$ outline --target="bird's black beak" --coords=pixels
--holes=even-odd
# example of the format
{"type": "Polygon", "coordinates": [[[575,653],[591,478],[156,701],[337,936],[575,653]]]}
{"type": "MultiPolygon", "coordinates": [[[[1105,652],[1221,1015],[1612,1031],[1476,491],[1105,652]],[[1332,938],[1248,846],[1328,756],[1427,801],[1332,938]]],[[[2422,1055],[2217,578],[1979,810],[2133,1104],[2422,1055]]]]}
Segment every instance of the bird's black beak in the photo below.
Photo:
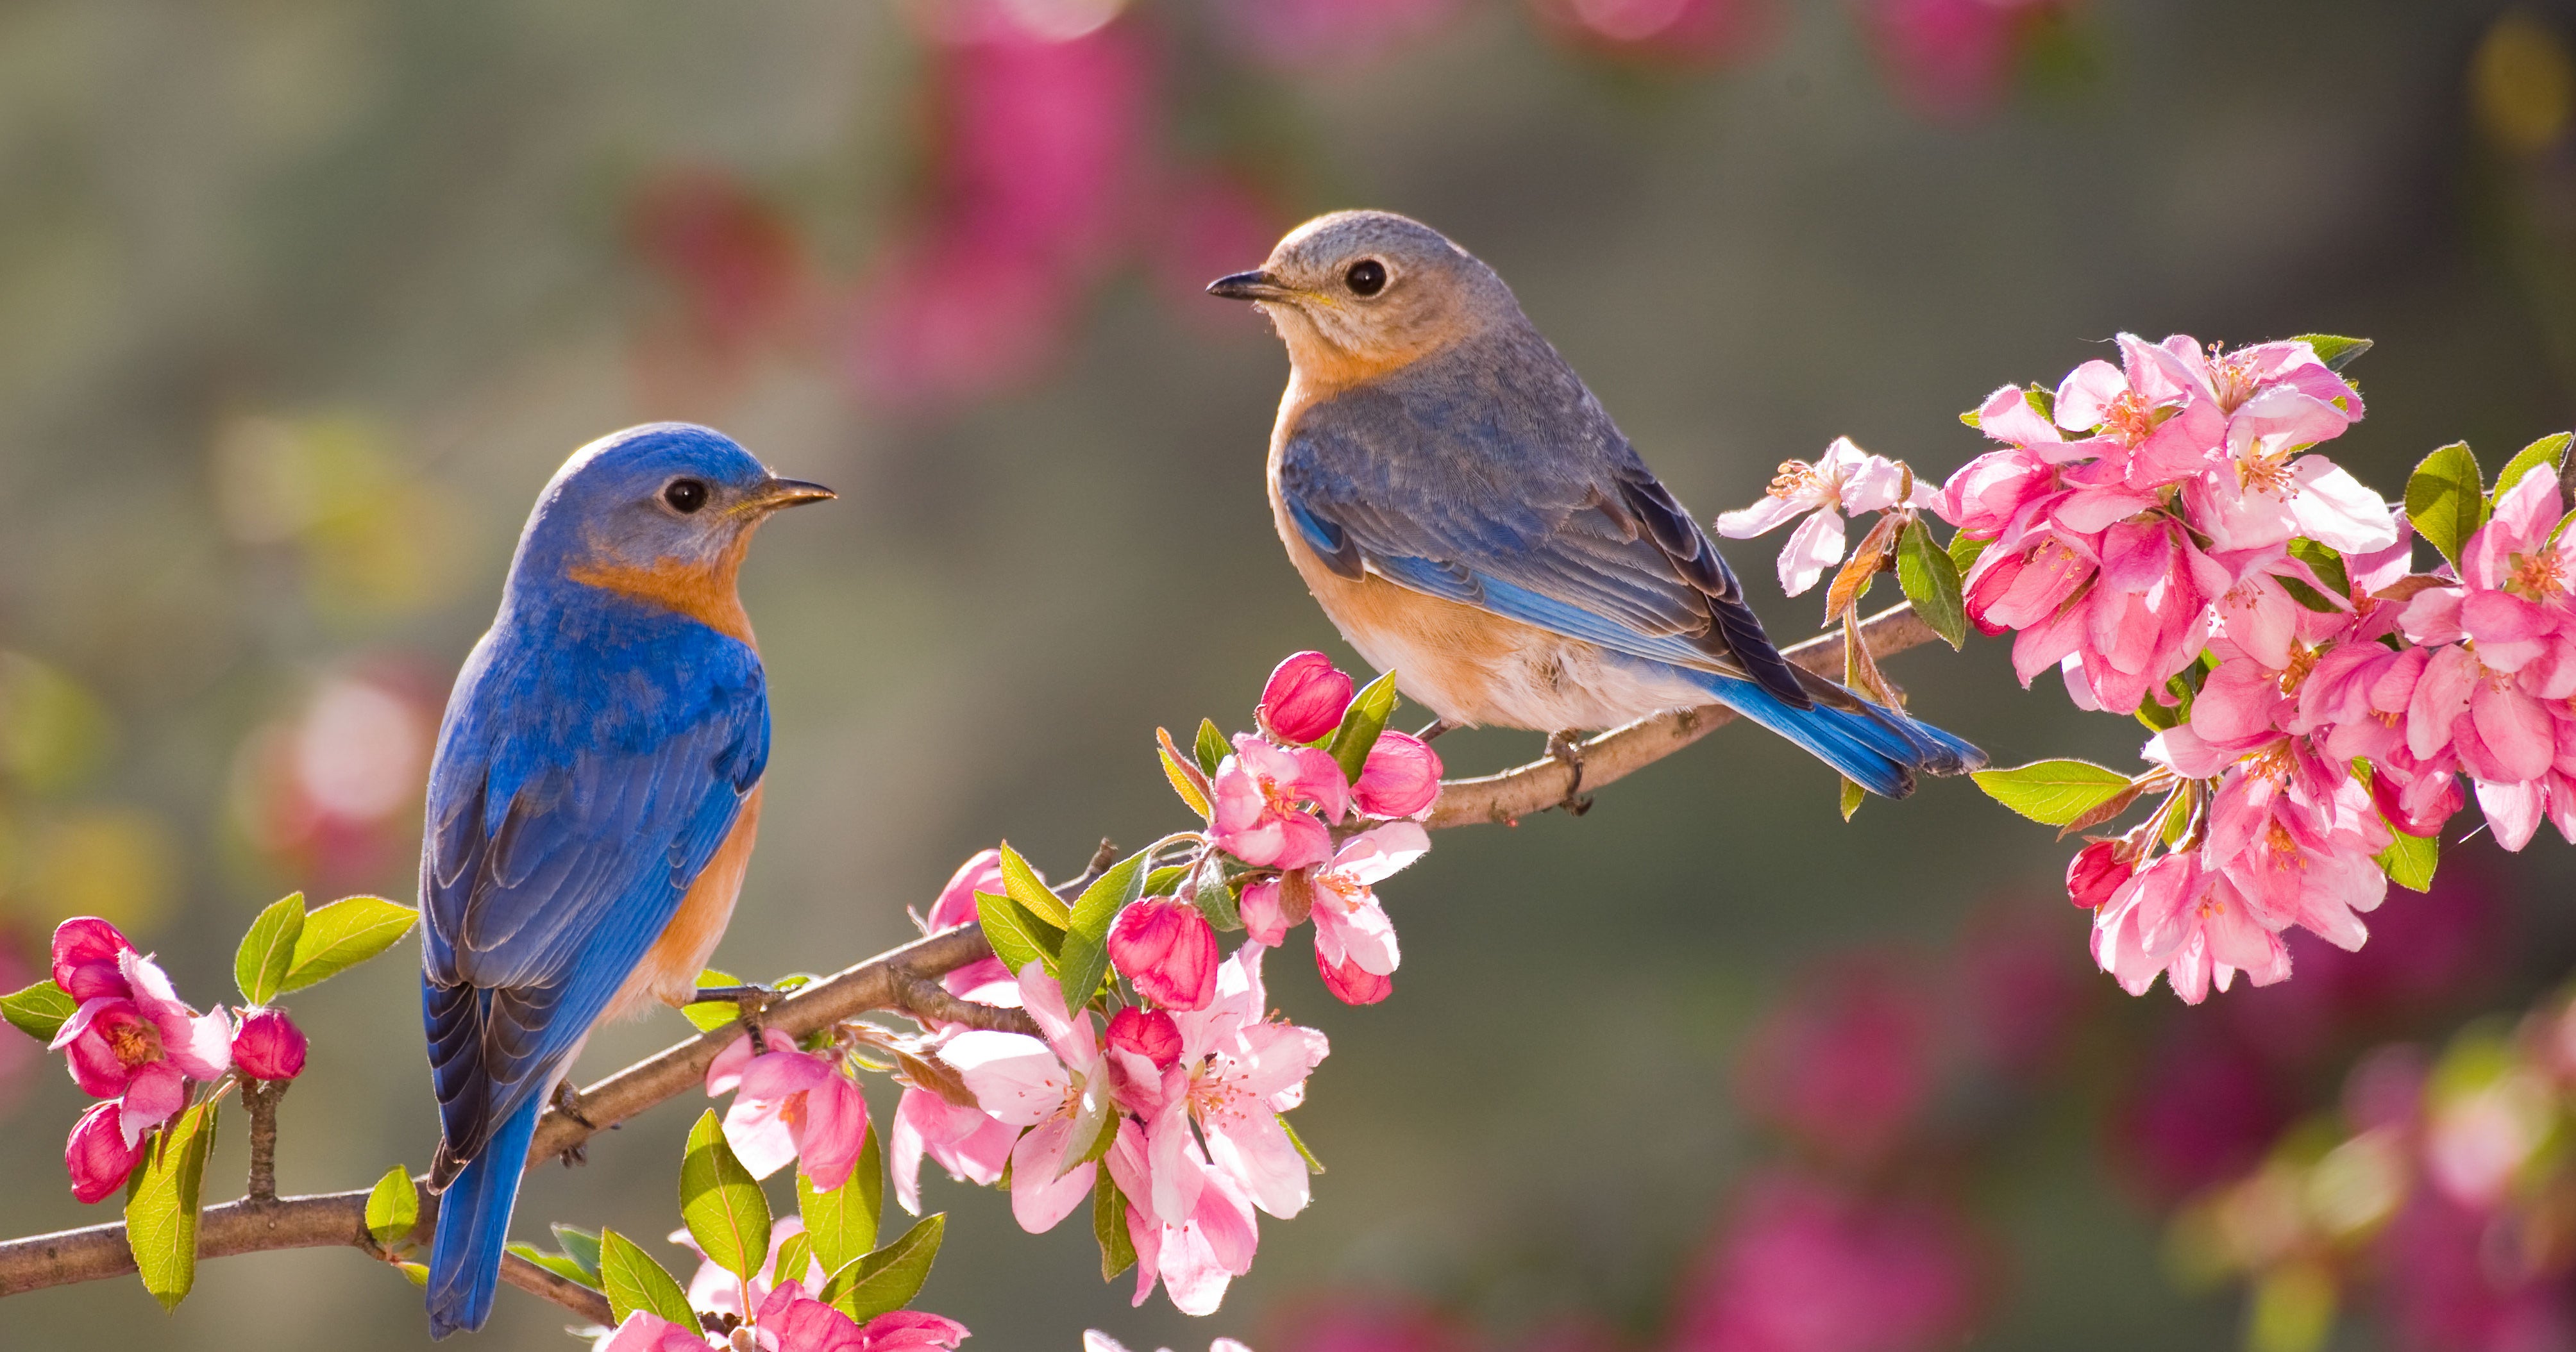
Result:
{"type": "Polygon", "coordinates": [[[832,489],[813,482],[773,477],[767,481],[754,496],[750,505],[765,512],[803,504],[836,499],[837,495],[832,489]]]}
{"type": "Polygon", "coordinates": [[[1206,287],[1207,293],[1221,298],[1246,301],[1278,299],[1287,294],[1287,290],[1276,277],[1265,271],[1256,269],[1219,278],[1206,287]]]}

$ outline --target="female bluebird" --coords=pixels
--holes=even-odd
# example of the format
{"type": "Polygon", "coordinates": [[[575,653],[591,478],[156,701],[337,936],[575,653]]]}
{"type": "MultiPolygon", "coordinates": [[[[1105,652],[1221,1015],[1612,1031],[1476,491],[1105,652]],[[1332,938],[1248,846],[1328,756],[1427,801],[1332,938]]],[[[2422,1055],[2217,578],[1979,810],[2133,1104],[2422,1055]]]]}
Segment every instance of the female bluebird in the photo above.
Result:
{"type": "Polygon", "coordinates": [[[659,423],[621,431],[576,451],[543,491],[522,533],[495,622],[470,654],[449,700],[431,773],[419,880],[425,924],[423,1012],[443,1131],[430,1182],[442,1194],[426,1297],[433,1337],[479,1328],[489,1315],[508,1225],[536,1122],[595,1023],[659,1001],[685,1003],[733,908],[756,833],[769,733],[763,671],[736,588],[736,574],[755,528],[775,509],[834,497],[825,487],[777,477],[731,440],[703,427],[659,423]]]}
{"type": "Polygon", "coordinates": [[[1432,229],[1391,212],[1357,211],[1321,216],[1288,234],[1260,269],[1218,279],[1210,293],[1255,302],[1284,340],[1293,366],[1269,448],[1268,480],[1277,529],[1308,586],[1349,643],[1449,726],[1491,724],[1547,732],[1560,755],[1569,731],[1607,727],[1660,710],[1717,701],[1790,739],[1875,793],[1898,797],[1912,790],[1915,770],[1952,774],[1984,763],[1975,747],[1787,663],[1770,642],[1709,537],[1656,479],[1577,375],[1531,324],[1498,274],[1432,229]]]}

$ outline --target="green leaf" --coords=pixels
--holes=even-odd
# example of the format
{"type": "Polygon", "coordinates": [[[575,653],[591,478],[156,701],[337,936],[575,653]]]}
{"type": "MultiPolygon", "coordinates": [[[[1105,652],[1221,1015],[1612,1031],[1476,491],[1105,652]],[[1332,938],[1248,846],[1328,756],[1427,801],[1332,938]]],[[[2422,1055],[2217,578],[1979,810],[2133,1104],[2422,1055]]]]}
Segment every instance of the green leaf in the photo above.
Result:
{"type": "Polygon", "coordinates": [[[1866,799],[1866,789],[1844,776],[1840,782],[1839,806],[1842,819],[1848,823],[1866,799]]]}
{"type": "Polygon", "coordinates": [[[373,896],[353,896],[329,904],[305,914],[288,970],[279,987],[280,994],[303,989],[380,954],[411,929],[419,914],[412,908],[373,896]]]}
{"type": "Polygon", "coordinates": [[[680,1176],[679,1193],[683,1220],[702,1253],[725,1270],[746,1279],[757,1273],[768,1257],[771,1219],[767,1201],[757,1179],[744,1167],[726,1142],[718,1115],[712,1108],[705,1110],[689,1135],[680,1176]]]}
{"type": "Polygon", "coordinates": [[[975,895],[979,922],[989,945],[1015,976],[1031,962],[1039,962],[1050,975],[1056,970],[1056,956],[1037,941],[1036,933],[1043,927],[1010,897],[980,892],[975,895]]]}
{"type": "Polygon", "coordinates": [[[2052,826],[2064,826],[2129,788],[2131,778],[2112,769],[2079,760],[2054,759],[2011,768],[1975,771],[1972,776],[1978,786],[1999,802],[2030,819],[2052,826]]]}
{"type": "Polygon", "coordinates": [[[2330,369],[2339,373],[2374,346],[2372,340],[2322,334],[2305,334],[2294,337],[2291,341],[2308,343],[2321,361],[2330,369]]]}
{"type": "Polygon", "coordinates": [[[2340,552],[2320,542],[2301,537],[2289,541],[2288,553],[2309,567],[2332,596],[2349,597],[2351,589],[2348,571],[2340,552]]]}
{"type": "Polygon", "coordinates": [[[2054,391],[2035,383],[2023,390],[2024,402],[2045,421],[2054,424],[2054,391]]]}
{"type": "MultiPolygon", "coordinates": [[[[734,1001],[713,1000],[694,1002],[682,1007],[681,1012],[692,1025],[702,1032],[712,1031],[736,1021],[740,1015],[740,1006],[734,1001]]],[[[742,984],[736,976],[714,969],[703,969],[696,979],[696,986],[702,990],[742,984]]]]}
{"type": "Polygon", "coordinates": [[[821,1299],[861,1323],[909,1304],[926,1280],[944,1235],[944,1212],[922,1218],[896,1240],[845,1267],[827,1282],[821,1299]]]}
{"type": "Polygon", "coordinates": [[[1023,857],[1006,841],[999,846],[1000,864],[1007,895],[1039,920],[1059,931],[1066,927],[1070,915],[1064,903],[1039,877],[1023,857]]]}
{"type": "Polygon", "coordinates": [[[1397,706],[1394,672],[1389,671],[1372,681],[1354,696],[1328,745],[1329,752],[1340,765],[1348,781],[1356,783],[1362,773],[1367,757],[1397,706]]]}
{"type": "Polygon", "coordinates": [[[380,1251],[393,1252],[411,1233],[417,1224],[419,1208],[417,1187],[404,1166],[397,1164],[375,1184],[366,1203],[365,1222],[371,1237],[380,1251]]]}
{"type": "Polygon", "coordinates": [[[517,1255],[538,1267],[577,1284],[597,1289],[599,1278],[586,1272],[577,1261],[567,1254],[542,1251],[530,1243],[521,1241],[505,1244],[505,1252],[517,1255]]]}
{"type": "Polygon", "coordinates": [[[814,1252],[810,1238],[805,1232],[799,1231],[781,1242],[776,1260],[771,1270],[777,1280],[795,1280],[802,1284],[810,1277],[814,1259],[814,1252]]]}
{"type": "Polygon", "coordinates": [[[278,995],[288,972],[305,920],[304,896],[298,891],[271,904],[260,912],[239,945],[235,958],[235,981],[247,1004],[264,1006],[278,995]]]}
{"type": "Polygon", "coordinates": [[[1991,538],[1972,537],[1963,532],[1953,533],[1945,551],[1950,557],[1959,576],[1963,579],[1992,542],[1991,538]]]}
{"type": "Polygon", "coordinates": [[[1919,519],[1904,527],[1897,545],[1897,573],[1902,589],[1926,623],[1956,650],[1963,647],[1968,625],[1963,606],[1961,574],[1949,553],[1933,544],[1929,531],[1919,519]]]}
{"type": "Polygon", "coordinates": [[[1283,1131],[1312,1174],[1321,1175],[1327,1171],[1314,1153],[1308,1148],[1283,1113],[1276,1116],[1283,1131]]]}
{"type": "Polygon", "coordinates": [[[1123,1191],[1104,1178],[1094,1185],[1093,1226],[1100,1253],[1103,1282],[1110,1281],[1136,1264],[1138,1257],[1126,1220],[1127,1207],[1123,1191]]]}
{"type": "Polygon", "coordinates": [[[2428,891],[2438,864],[2440,843],[2438,837],[2416,836],[2392,829],[2392,844],[2375,858],[2391,882],[2419,893],[2428,891]]]}
{"type": "Polygon", "coordinates": [[[1172,895],[1191,872],[1192,864],[1163,865],[1147,874],[1142,890],[1144,895],[1153,896],[1172,895]]]}
{"type": "Polygon", "coordinates": [[[1981,409],[1973,409],[1958,414],[1958,419],[1962,424],[1973,429],[1981,429],[1981,409]]]}
{"type": "Polygon", "coordinates": [[[1234,932],[1244,927],[1234,892],[1223,877],[1220,869],[1212,864],[1209,876],[1202,879],[1194,894],[1194,902],[1211,927],[1221,932],[1234,932]]]}
{"type": "Polygon", "coordinates": [[[2183,720],[2179,708],[2162,704],[2150,695],[2142,700],[2135,713],[2138,720],[2152,730],[2163,731],[2179,725],[2183,720]]]}
{"type": "Polygon", "coordinates": [[[822,1192],[799,1170],[795,1180],[800,1214],[815,1255],[826,1273],[835,1273],[869,1252],[874,1246],[882,1204],[883,1170],[880,1146],[872,1126],[850,1177],[838,1188],[822,1192]]]}
{"type": "Polygon", "coordinates": [[[1141,896],[1147,853],[1140,851],[1111,866],[1082,893],[1072,910],[1057,968],[1067,1010],[1078,1011],[1092,999],[1109,967],[1105,946],[1108,929],[1120,910],[1141,896]]]}
{"type": "Polygon", "coordinates": [[[599,1268],[602,1281],[600,1288],[609,1300],[613,1323],[620,1323],[637,1309],[692,1330],[701,1326],[679,1283],[638,1245],[612,1229],[603,1229],[600,1236],[601,1246],[599,1268]]]}
{"type": "Polygon", "coordinates": [[[414,1286],[426,1289],[428,1281],[428,1268],[424,1263],[405,1261],[394,1265],[414,1286]]]}
{"type": "Polygon", "coordinates": [[[174,1310],[193,1286],[205,1164],[215,1142],[219,1099],[208,1097],[181,1112],[160,1130],[142,1167],[142,1181],[129,1198],[125,1211],[129,1244],[144,1286],[166,1310],[174,1310]]]}
{"type": "Polygon", "coordinates": [[[2330,613],[2347,609],[2298,578],[2280,575],[2277,580],[2285,593],[2301,606],[2312,611],[2330,613]]]}
{"type": "Polygon", "coordinates": [[[77,1011],[78,1003],[48,978],[0,999],[0,1017],[41,1043],[49,1044],[66,1021],[77,1011]]]}
{"type": "Polygon", "coordinates": [[[562,1252],[585,1273],[584,1283],[596,1289],[599,1285],[599,1269],[601,1242],[598,1234],[556,1222],[549,1227],[562,1247],[562,1252]]]}
{"type": "Polygon", "coordinates": [[[2554,477],[2560,472],[2572,435],[2564,431],[2539,438],[2516,454],[2499,474],[2493,492],[2494,499],[2499,499],[2527,473],[2535,469],[2545,469],[2554,477]]]}
{"type": "Polygon", "coordinates": [[[2484,522],[2486,510],[2478,461],[2466,443],[2456,442],[2431,452],[2415,469],[2406,486],[2404,502],[2414,530],[2432,543],[2457,569],[2465,543],[2484,522]]]}
{"type": "Polygon", "coordinates": [[[1195,736],[1193,754],[1202,772],[1212,778],[1225,758],[1232,753],[1232,748],[1212,720],[1203,719],[1195,736]]]}

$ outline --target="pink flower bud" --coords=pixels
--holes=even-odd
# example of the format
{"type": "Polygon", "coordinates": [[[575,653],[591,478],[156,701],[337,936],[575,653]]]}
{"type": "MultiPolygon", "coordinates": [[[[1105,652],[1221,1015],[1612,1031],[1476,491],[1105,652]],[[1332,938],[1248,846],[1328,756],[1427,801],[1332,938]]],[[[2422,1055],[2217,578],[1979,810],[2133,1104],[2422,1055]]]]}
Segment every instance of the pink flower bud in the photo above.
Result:
{"type": "Polygon", "coordinates": [[[242,1020],[232,1042],[233,1064],[250,1078],[265,1081],[294,1080],[304,1068],[309,1041],[281,1008],[260,1008],[249,1011],[242,1020]]]}
{"type": "Polygon", "coordinates": [[[1329,658],[1320,652],[1306,651],[1291,655],[1276,668],[1265,685],[1258,711],[1268,729],[1291,742],[1313,742],[1333,732],[1341,721],[1353,695],[1353,678],[1334,668],[1329,658]]]}
{"type": "Polygon", "coordinates": [[[132,945],[111,923],[95,917],[77,917],[63,921],[52,938],[52,979],[78,1003],[102,996],[125,997],[132,993],[118,966],[121,954],[132,951],[132,945]]]}
{"type": "Polygon", "coordinates": [[[1443,766],[1434,749],[1420,739],[1404,732],[1384,731],[1371,750],[1353,792],[1361,811],[1374,817],[1411,818],[1429,809],[1438,796],[1443,766]]]}
{"type": "Polygon", "coordinates": [[[66,1143],[65,1162],[77,1200],[92,1205],[120,1189],[146,1152],[146,1141],[127,1145],[119,1122],[120,1105],[112,1101],[95,1104],[77,1121],[66,1143]]]}
{"type": "Polygon", "coordinates": [[[1145,1058],[1159,1070],[1170,1068],[1178,1060],[1183,1048],[1182,1038],[1176,1022],[1168,1012],[1131,1006],[1122,1009],[1110,1020],[1107,1035],[1110,1046],[1145,1058]]]}
{"type": "Polygon", "coordinates": [[[1387,999],[1392,990],[1392,976],[1369,973],[1354,960],[1346,957],[1337,962],[1328,958],[1320,945],[1315,953],[1318,970],[1329,992],[1347,1005],[1365,1005],[1377,1003],[1387,999]]]}
{"type": "Polygon", "coordinates": [[[2067,870],[2066,883],[2071,900],[2076,906],[2090,910],[2099,908],[2134,872],[2134,865],[2123,857],[2122,847],[2118,841],[2098,841],[2087,845],[2071,860],[2067,870]]]}
{"type": "Polygon", "coordinates": [[[1132,904],[1117,915],[1106,941],[1111,962],[1147,998],[1170,1008],[1189,1010],[1204,1009],[1213,998],[1219,954],[1215,932],[1193,905],[1172,897],[1152,897],[1132,904]]]}

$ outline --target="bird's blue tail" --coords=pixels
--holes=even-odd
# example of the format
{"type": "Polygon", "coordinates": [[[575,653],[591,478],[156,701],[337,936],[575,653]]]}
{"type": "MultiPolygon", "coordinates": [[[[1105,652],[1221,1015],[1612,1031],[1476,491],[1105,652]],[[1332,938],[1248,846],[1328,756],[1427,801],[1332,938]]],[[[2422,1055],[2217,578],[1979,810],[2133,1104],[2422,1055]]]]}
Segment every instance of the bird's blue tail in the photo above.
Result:
{"type": "Polygon", "coordinates": [[[467,1164],[442,1196],[429,1266],[427,1305],[432,1339],[481,1328],[489,1316],[502,1262],[507,1232],[534,1131],[545,1105],[544,1096],[533,1096],[497,1128],[477,1157],[467,1164]]]}
{"type": "Polygon", "coordinates": [[[1708,673],[1691,673],[1724,705],[1802,747],[1866,789],[1888,797],[1902,797],[1913,790],[1915,773],[1957,774],[1984,766],[1984,754],[1971,744],[1893,709],[1863,700],[1820,678],[1809,685],[1819,693],[1813,708],[1799,709],[1752,681],[1708,673]]]}

